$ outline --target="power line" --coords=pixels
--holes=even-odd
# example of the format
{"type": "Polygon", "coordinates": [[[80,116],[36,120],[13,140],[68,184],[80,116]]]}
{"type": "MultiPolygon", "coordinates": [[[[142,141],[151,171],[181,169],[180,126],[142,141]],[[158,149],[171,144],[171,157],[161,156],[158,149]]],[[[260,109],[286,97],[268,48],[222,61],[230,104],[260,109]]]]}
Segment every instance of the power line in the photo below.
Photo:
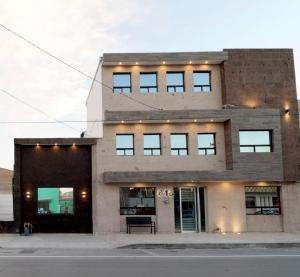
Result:
{"type": "MultiPolygon", "coordinates": [[[[11,29],[0,23],[0,26],[17,37],[21,39],[30,45],[49,56],[59,62],[63,64],[73,70],[89,79],[98,83],[107,88],[113,92],[113,88],[106,84],[89,75],[81,70],[64,61],[48,51],[42,48],[33,42],[17,33],[11,29]]],[[[122,94],[123,93],[119,94],[135,102],[145,106],[152,109],[159,110],[163,110],[161,109],[156,107],[143,102],[143,101],[138,100],[129,96],[130,95],[122,94]]],[[[104,90],[103,90],[103,91],[107,92],[104,90]]]]}
{"type": "Polygon", "coordinates": [[[0,88],[0,91],[4,93],[14,99],[29,107],[34,110],[53,120],[54,120],[54,122],[62,124],[72,129],[77,132],[81,133],[81,131],[64,122],[64,121],[59,120],[45,112],[38,108],[28,103],[22,99],[16,96],[5,90],[0,88]]]}

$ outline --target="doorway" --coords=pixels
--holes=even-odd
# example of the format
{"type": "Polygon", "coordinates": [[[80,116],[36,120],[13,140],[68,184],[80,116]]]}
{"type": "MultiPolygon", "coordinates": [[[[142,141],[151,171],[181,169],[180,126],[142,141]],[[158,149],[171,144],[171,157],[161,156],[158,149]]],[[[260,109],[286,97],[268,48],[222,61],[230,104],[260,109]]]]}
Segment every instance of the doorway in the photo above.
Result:
{"type": "Polygon", "coordinates": [[[205,232],[206,230],[205,216],[204,189],[203,187],[180,187],[174,189],[174,204],[175,226],[176,232],[205,232]]]}

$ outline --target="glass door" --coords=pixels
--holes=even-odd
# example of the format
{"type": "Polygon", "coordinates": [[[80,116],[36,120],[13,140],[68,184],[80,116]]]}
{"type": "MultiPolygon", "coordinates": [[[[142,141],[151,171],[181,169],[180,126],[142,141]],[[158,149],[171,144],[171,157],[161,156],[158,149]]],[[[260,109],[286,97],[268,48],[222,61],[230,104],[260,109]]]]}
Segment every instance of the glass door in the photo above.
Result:
{"type": "Polygon", "coordinates": [[[200,232],[205,231],[205,216],[204,193],[204,187],[181,187],[174,189],[174,204],[175,226],[176,232],[200,232]]]}

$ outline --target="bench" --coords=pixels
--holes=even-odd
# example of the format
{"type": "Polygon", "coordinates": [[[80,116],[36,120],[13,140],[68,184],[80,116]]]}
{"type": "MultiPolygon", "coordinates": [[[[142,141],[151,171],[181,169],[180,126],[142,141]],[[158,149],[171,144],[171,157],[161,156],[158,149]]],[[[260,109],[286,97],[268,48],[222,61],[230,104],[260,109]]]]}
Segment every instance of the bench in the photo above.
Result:
{"type": "Polygon", "coordinates": [[[131,227],[150,227],[151,231],[150,233],[152,234],[153,232],[154,234],[156,233],[155,226],[155,222],[152,222],[152,218],[150,217],[126,217],[127,231],[127,233],[131,234],[131,227]]]}

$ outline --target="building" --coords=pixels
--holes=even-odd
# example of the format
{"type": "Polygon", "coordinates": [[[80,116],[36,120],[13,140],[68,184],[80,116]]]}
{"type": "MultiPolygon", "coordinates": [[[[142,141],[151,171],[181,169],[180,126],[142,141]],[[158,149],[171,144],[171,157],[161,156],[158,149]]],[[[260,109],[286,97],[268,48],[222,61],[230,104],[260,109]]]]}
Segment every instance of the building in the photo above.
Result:
{"type": "Polygon", "coordinates": [[[93,220],[94,232],[122,232],[126,231],[125,220],[127,216],[152,216],[157,225],[158,232],[178,232],[193,231],[224,232],[267,231],[291,231],[300,230],[300,186],[297,182],[300,176],[298,107],[296,93],[293,54],[292,49],[226,49],[220,52],[104,54],[100,60],[87,102],[88,136],[99,137],[93,155],[93,220]]]}
{"type": "Polygon", "coordinates": [[[23,232],[24,223],[28,222],[33,224],[34,232],[59,233],[93,233],[92,205],[92,148],[96,141],[95,139],[87,138],[58,138],[44,139],[33,138],[31,139],[15,139],[15,158],[14,181],[14,221],[15,231],[19,232],[23,232]]]}
{"type": "Polygon", "coordinates": [[[10,230],[13,223],[13,206],[12,193],[13,171],[4,168],[0,168],[0,233],[2,232],[6,232],[10,230]]]}
{"type": "Polygon", "coordinates": [[[14,198],[14,219],[16,231],[22,232],[24,222],[33,223],[35,232],[82,232],[87,233],[126,232],[126,217],[137,216],[149,216],[156,222],[157,231],[163,233],[188,232],[300,231],[300,198],[299,115],[296,94],[293,54],[292,49],[226,49],[218,52],[104,54],[99,63],[87,102],[87,123],[86,138],[69,139],[15,139],[14,198]]]}

